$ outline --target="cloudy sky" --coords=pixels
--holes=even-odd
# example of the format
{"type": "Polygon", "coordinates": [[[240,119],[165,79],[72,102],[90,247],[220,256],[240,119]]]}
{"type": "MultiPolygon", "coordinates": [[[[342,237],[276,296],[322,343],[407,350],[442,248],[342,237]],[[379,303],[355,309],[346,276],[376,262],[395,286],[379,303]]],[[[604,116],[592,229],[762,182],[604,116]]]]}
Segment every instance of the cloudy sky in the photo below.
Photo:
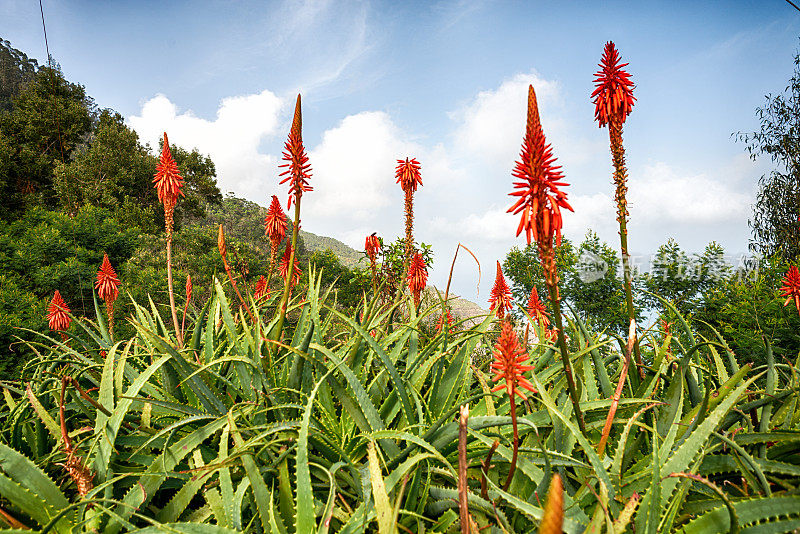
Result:
{"type": "MultiPolygon", "coordinates": [[[[495,261],[524,240],[513,236],[518,222],[505,211],[510,206],[511,174],[523,137],[527,84],[537,89],[544,129],[571,185],[566,189],[576,213],[565,216],[564,234],[579,241],[590,227],[617,248],[607,131],[593,123],[592,81],[605,41],[614,40],[635,80],[637,102],[624,130],[630,176],[631,252],[647,257],[671,236],[687,251],[699,251],[713,239],[732,254],[746,252],[750,234],[747,225],[759,176],[770,169],[768,161],[752,162],[731,133],[756,129],[755,109],[765,103],[765,95],[782,91],[791,75],[800,34],[800,13],[783,0],[752,2],[561,2],[443,1],[437,2],[299,1],[114,1],[43,0],[50,50],[69,79],[84,84],[99,106],[119,110],[144,141],[154,146],[163,130],[174,143],[209,154],[217,165],[219,187],[266,206],[272,193],[285,200],[286,188],[278,185],[280,148],[288,133],[295,94],[303,93],[304,139],[311,158],[313,191],[303,197],[303,229],[335,237],[358,249],[372,231],[391,240],[403,233],[403,195],[394,179],[395,159],[413,156],[422,163],[424,185],[415,196],[416,238],[434,246],[432,281],[443,288],[453,253],[459,241],[477,254],[484,269],[480,297],[476,297],[476,269],[466,258],[460,259],[453,282],[456,291],[480,303],[487,298],[495,261]]],[[[45,55],[39,4],[30,0],[0,0],[0,36],[40,61],[45,55]]]]}

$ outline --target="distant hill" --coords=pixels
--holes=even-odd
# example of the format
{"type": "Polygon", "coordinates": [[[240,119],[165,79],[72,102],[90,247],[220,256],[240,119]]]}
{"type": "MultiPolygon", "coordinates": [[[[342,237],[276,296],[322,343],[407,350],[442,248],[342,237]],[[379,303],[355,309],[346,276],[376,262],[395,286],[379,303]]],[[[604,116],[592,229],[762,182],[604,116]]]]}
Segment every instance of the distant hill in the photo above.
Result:
{"type": "Polygon", "coordinates": [[[308,252],[323,251],[330,249],[337,257],[343,265],[351,269],[357,267],[366,268],[369,262],[361,261],[365,257],[363,253],[357,251],[338,240],[330,237],[317,235],[307,231],[301,230],[300,234],[308,252]]]}

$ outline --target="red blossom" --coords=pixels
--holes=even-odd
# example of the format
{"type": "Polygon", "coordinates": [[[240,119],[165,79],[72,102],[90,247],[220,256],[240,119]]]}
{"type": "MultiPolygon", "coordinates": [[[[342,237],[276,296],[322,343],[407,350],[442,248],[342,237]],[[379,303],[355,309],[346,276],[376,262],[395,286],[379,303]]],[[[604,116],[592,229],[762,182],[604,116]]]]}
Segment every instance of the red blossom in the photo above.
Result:
{"type": "MultiPolygon", "coordinates": [[[[287,244],[283,255],[279,265],[279,272],[281,276],[285,280],[287,276],[292,249],[291,244],[287,244]]],[[[299,265],[299,260],[295,256],[292,277],[289,284],[293,287],[299,280],[302,272],[299,265]]]]}
{"type": "Polygon", "coordinates": [[[449,309],[445,309],[445,311],[438,318],[436,332],[441,332],[445,325],[447,325],[447,331],[449,332],[451,331],[453,319],[449,309]]]}
{"type": "Polygon", "coordinates": [[[104,257],[100,268],[97,273],[97,279],[95,283],[95,288],[102,299],[108,302],[113,302],[117,297],[119,292],[118,288],[121,284],[119,279],[109,260],[108,255],[104,253],[104,257]]]}
{"type": "Polygon", "coordinates": [[[397,160],[396,175],[397,180],[404,192],[415,192],[418,186],[422,186],[421,173],[421,167],[419,162],[414,158],[407,158],[404,160],[397,160]]]}
{"type": "Polygon", "coordinates": [[[599,124],[599,128],[609,123],[623,124],[630,113],[636,99],[633,95],[634,85],[631,80],[631,75],[623,69],[628,63],[620,64],[621,58],[613,42],[607,42],[604,48],[603,56],[599,65],[600,69],[595,75],[595,89],[591,96],[595,104],[595,118],[599,124]]]}
{"type": "Polygon", "coordinates": [[[48,308],[47,318],[50,329],[56,331],[64,331],[68,329],[72,319],[69,316],[70,309],[69,308],[61,296],[59,290],[56,290],[48,308]]]}
{"type": "Polygon", "coordinates": [[[267,286],[267,280],[262,274],[255,284],[255,288],[254,299],[257,301],[263,298],[269,296],[269,292],[267,286]]]}
{"type": "Polygon", "coordinates": [[[193,287],[190,275],[187,275],[185,290],[186,288],[186,299],[187,303],[192,300],[192,295],[193,287]]]}
{"type": "Polygon", "coordinates": [[[414,297],[415,306],[419,306],[420,295],[421,291],[426,287],[428,274],[427,271],[427,267],[421,253],[417,252],[412,256],[410,263],[407,276],[408,286],[414,297]]]}
{"type": "Polygon", "coordinates": [[[174,207],[179,196],[183,196],[181,189],[184,184],[183,179],[180,175],[177,165],[170,151],[168,138],[165,131],[163,143],[162,151],[153,181],[154,185],[157,190],[159,199],[166,207],[174,207]]]}
{"type": "Polygon", "coordinates": [[[781,297],[787,297],[784,306],[789,305],[789,302],[794,301],[796,308],[800,314],[800,272],[796,266],[792,266],[787,272],[782,280],[781,297]]]}
{"type": "Polygon", "coordinates": [[[279,176],[286,176],[279,184],[289,183],[290,187],[289,194],[288,207],[291,208],[292,201],[299,202],[303,192],[313,191],[312,187],[308,185],[307,180],[311,177],[309,159],[305,151],[302,139],[301,97],[298,93],[293,121],[289,136],[284,146],[283,159],[286,163],[278,167],[287,167],[279,176]]]}
{"type": "Polygon", "coordinates": [[[496,279],[491,291],[489,300],[490,306],[490,311],[495,311],[497,318],[502,319],[505,317],[505,313],[512,308],[512,296],[511,291],[503,275],[499,261],[497,261],[497,270],[496,279]]]}
{"type": "Polygon", "coordinates": [[[509,196],[519,197],[507,212],[521,215],[516,235],[519,236],[524,229],[528,245],[532,239],[540,243],[549,242],[555,237],[558,245],[561,241],[562,216],[561,209],[573,210],[567,201],[567,195],[558,188],[569,184],[562,181],[564,177],[560,166],[555,165],[556,159],[552,152],[552,147],[547,142],[540,123],[536,97],[533,87],[529,85],[528,116],[526,131],[519,159],[511,175],[521,181],[514,182],[514,191],[509,196]]]}
{"type": "Polygon", "coordinates": [[[381,248],[380,238],[374,233],[366,237],[365,244],[365,251],[369,258],[371,262],[376,262],[377,255],[381,248]]]}
{"type": "Polygon", "coordinates": [[[287,218],[276,195],[272,195],[272,200],[266,214],[264,222],[265,230],[265,234],[269,239],[271,243],[279,243],[284,239],[286,232],[287,218]]]}
{"type": "Polygon", "coordinates": [[[546,329],[549,325],[549,315],[546,310],[546,308],[539,298],[537,289],[533,286],[527,307],[527,312],[531,317],[540,321],[546,329]]]}
{"type": "Polygon", "coordinates": [[[534,366],[525,364],[529,357],[524,348],[520,346],[517,335],[510,323],[504,320],[501,332],[493,351],[495,358],[491,366],[492,371],[496,374],[492,377],[492,382],[504,381],[494,387],[492,391],[506,390],[510,398],[517,395],[526,401],[527,397],[519,388],[523,388],[535,393],[536,391],[532,384],[522,374],[531,370],[534,366]]]}

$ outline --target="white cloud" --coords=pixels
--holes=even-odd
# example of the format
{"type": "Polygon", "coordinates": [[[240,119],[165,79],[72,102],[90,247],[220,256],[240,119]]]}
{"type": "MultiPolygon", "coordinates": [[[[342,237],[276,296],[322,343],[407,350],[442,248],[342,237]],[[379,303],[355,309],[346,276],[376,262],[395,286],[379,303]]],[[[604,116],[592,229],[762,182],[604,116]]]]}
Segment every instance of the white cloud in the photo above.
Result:
{"type": "Polygon", "coordinates": [[[363,222],[379,215],[390,205],[393,196],[398,197],[399,187],[395,183],[394,173],[396,160],[403,155],[412,153],[416,147],[405,139],[386,113],[371,111],[348,116],[335,127],[326,131],[323,135],[321,143],[311,151],[309,155],[313,170],[313,192],[303,197],[309,210],[307,217],[311,223],[323,224],[324,219],[336,226],[354,221],[363,222]]]}
{"type": "Polygon", "coordinates": [[[495,90],[482,91],[469,103],[458,111],[451,113],[451,118],[461,122],[455,133],[455,146],[481,156],[492,163],[499,162],[510,169],[518,152],[525,130],[527,107],[527,94],[529,85],[533,84],[541,112],[543,126],[546,130],[556,122],[553,115],[549,110],[560,105],[560,86],[558,82],[546,80],[534,73],[517,75],[505,81],[495,90]]]}
{"type": "Polygon", "coordinates": [[[703,173],[693,174],[681,173],[663,161],[643,167],[640,179],[632,178],[629,183],[629,210],[632,218],[649,223],[666,223],[699,224],[719,223],[747,218],[752,200],[750,195],[729,183],[703,173]]]}
{"type": "Polygon", "coordinates": [[[201,153],[208,154],[216,165],[218,185],[223,192],[232,191],[250,198],[263,198],[264,183],[276,174],[277,160],[275,156],[259,153],[260,143],[276,134],[284,104],[275,94],[266,90],[257,94],[225,98],[221,102],[215,119],[211,121],[198,117],[190,110],[183,112],[164,95],[159,94],[144,103],[140,113],[129,118],[130,124],[143,140],[156,147],[163,132],[167,132],[171,143],[190,149],[197,148],[201,153]]]}

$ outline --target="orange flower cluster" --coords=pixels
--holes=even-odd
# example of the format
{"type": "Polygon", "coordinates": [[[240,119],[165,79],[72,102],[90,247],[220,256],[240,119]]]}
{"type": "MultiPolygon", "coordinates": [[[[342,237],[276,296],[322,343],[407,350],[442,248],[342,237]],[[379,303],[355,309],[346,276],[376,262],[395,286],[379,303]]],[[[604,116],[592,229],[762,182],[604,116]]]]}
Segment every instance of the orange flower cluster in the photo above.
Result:
{"type": "Polygon", "coordinates": [[[255,285],[254,299],[257,301],[265,297],[269,296],[267,285],[267,281],[262,274],[257,281],[255,285]]]}
{"type": "Polygon", "coordinates": [[[497,268],[496,279],[492,288],[489,299],[490,307],[490,311],[494,311],[498,319],[503,319],[507,311],[510,311],[512,307],[512,298],[511,291],[503,275],[499,261],[497,261],[497,268]]]}
{"type": "Polygon", "coordinates": [[[503,381],[491,390],[495,391],[506,390],[511,399],[516,394],[526,401],[526,395],[519,389],[522,388],[535,393],[536,391],[533,386],[522,374],[533,369],[533,365],[526,365],[529,356],[525,350],[520,346],[516,332],[508,321],[503,321],[501,333],[495,345],[493,353],[495,358],[491,368],[495,374],[492,379],[493,382],[503,381]]]}
{"type": "Polygon", "coordinates": [[[303,144],[302,136],[301,98],[298,94],[291,131],[285,145],[282,159],[288,163],[278,166],[288,168],[279,176],[286,176],[279,184],[289,183],[290,187],[289,193],[288,208],[291,209],[292,201],[299,202],[303,193],[314,190],[306,181],[311,177],[309,160],[303,144]]]}
{"type": "Polygon", "coordinates": [[[601,128],[609,123],[620,125],[624,123],[627,117],[631,112],[636,99],[633,95],[634,84],[632,83],[630,74],[623,69],[629,63],[619,64],[621,58],[613,42],[607,42],[599,65],[600,69],[595,75],[595,89],[591,96],[594,100],[595,106],[595,118],[601,128]]]}
{"type": "Polygon", "coordinates": [[[785,306],[791,301],[795,301],[794,302],[799,314],[800,312],[800,272],[796,266],[792,266],[787,272],[782,280],[781,297],[786,297],[785,306]]]}
{"type": "Polygon", "coordinates": [[[70,310],[60,294],[59,290],[56,290],[48,308],[47,316],[49,328],[55,331],[64,331],[68,329],[71,322],[69,315],[70,310]]]}
{"type": "Polygon", "coordinates": [[[544,328],[548,327],[550,323],[548,314],[544,305],[539,298],[537,289],[533,286],[529,299],[527,307],[527,311],[530,316],[540,321],[544,328]]]}
{"type": "MultiPolygon", "coordinates": [[[[292,252],[292,248],[290,244],[287,244],[283,256],[279,265],[279,272],[285,281],[289,268],[289,263],[292,252]]],[[[292,277],[290,283],[292,287],[298,283],[302,272],[299,265],[299,260],[295,256],[292,277]]]]}
{"type": "Polygon", "coordinates": [[[192,297],[193,287],[190,275],[187,275],[185,290],[186,292],[186,299],[187,303],[191,301],[192,297]]]}
{"type": "Polygon", "coordinates": [[[427,271],[427,267],[421,253],[417,252],[412,256],[409,266],[407,278],[409,288],[413,295],[415,306],[418,306],[420,301],[420,292],[426,287],[428,274],[427,271]]]}
{"type": "Polygon", "coordinates": [[[373,263],[377,260],[377,255],[381,248],[380,238],[374,233],[366,237],[365,244],[365,251],[371,262],[373,263]]]}
{"type": "Polygon", "coordinates": [[[540,123],[536,97],[533,87],[529,85],[528,114],[526,132],[519,158],[511,175],[520,180],[514,183],[515,191],[508,195],[518,198],[507,212],[521,215],[516,235],[519,236],[524,229],[528,245],[532,239],[539,243],[550,242],[555,238],[558,245],[561,241],[562,218],[561,209],[573,210],[567,201],[567,195],[558,188],[569,184],[562,181],[564,177],[559,166],[555,165],[556,159],[552,152],[552,147],[547,142],[540,123]]]}
{"type": "Polygon", "coordinates": [[[163,142],[162,151],[153,181],[154,186],[157,190],[158,196],[165,209],[165,217],[167,221],[167,230],[170,234],[172,230],[172,214],[178,197],[184,195],[181,190],[184,184],[183,178],[180,175],[177,164],[171,154],[168,138],[165,131],[163,142]]]}
{"type": "Polygon", "coordinates": [[[100,297],[107,302],[111,303],[115,301],[119,292],[118,288],[121,284],[119,279],[109,260],[108,255],[104,253],[104,257],[100,268],[97,273],[97,279],[95,283],[95,287],[100,297]]]}
{"type": "Polygon", "coordinates": [[[272,200],[266,214],[264,222],[265,230],[265,234],[269,239],[272,247],[277,247],[284,238],[286,234],[287,218],[276,195],[272,195],[272,200]]]}
{"type": "Polygon", "coordinates": [[[446,324],[447,327],[447,331],[450,332],[452,327],[452,323],[453,319],[449,309],[445,309],[445,311],[438,318],[436,331],[440,333],[446,324]]]}
{"type": "Polygon", "coordinates": [[[407,158],[404,160],[397,160],[396,175],[397,180],[404,192],[415,192],[418,186],[422,185],[421,176],[421,164],[414,158],[407,158]]]}

